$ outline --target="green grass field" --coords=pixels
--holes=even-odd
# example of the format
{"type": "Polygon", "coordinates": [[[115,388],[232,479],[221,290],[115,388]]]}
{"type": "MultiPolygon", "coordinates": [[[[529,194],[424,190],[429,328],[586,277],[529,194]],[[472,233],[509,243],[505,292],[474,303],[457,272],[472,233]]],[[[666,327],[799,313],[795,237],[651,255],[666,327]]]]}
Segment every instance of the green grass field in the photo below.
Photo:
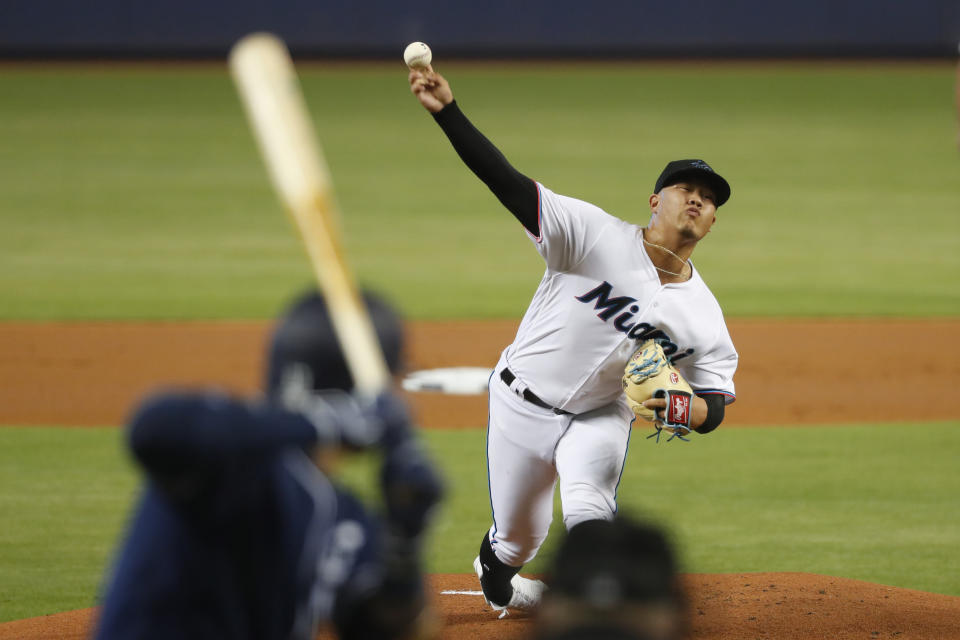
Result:
{"type": "MultiPolygon", "coordinates": [[[[589,200],[628,220],[646,221],[646,198],[667,159],[704,156],[731,180],[734,195],[695,259],[729,315],[950,315],[960,313],[960,181],[950,65],[671,65],[639,63],[630,65],[443,67],[465,112],[521,170],[561,193],[589,200]]],[[[310,278],[306,260],[271,191],[225,67],[19,67],[0,68],[5,97],[0,106],[0,319],[269,317],[310,278]]],[[[343,210],[349,254],[363,282],[387,292],[413,318],[517,317],[526,306],[543,266],[513,219],[460,162],[435,124],[408,92],[403,65],[313,66],[303,70],[303,82],[334,176],[343,210]]]]}
{"type": "MultiPolygon", "coordinates": [[[[697,250],[696,261],[729,316],[960,316],[960,177],[952,66],[944,64],[652,64],[442,65],[464,110],[521,170],[561,193],[589,200],[622,217],[644,222],[646,198],[664,162],[675,157],[705,157],[733,183],[733,197],[708,240],[697,250]]],[[[0,320],[268,318],[311,280],[307,260],[272,193],[225,69],[218,66],[6,66],[0,68],[0,320]]],[[[751,429],[727,429],[689,445],[654,446],[635,435],[619,495],[624,509],[669,523],[691,572],[810,571],[959,596],[960,480],[955,470],[960,422],[937,424],[751,429]]],[[[363,282],[386,293],[413,319],[520,317],[542,273],[542,264],[516,223],[459,161],[436,126],[409,94],[400,64],[306,67],[302,78],[339,192],[348,252],[363,282]]],[[[0,428],[0,621],[90,606],[139,481],[122,450],[117,429],[0,428]]],[[[488,516],[482,430],[425,434],[453,489],[431,541],[430,571],[466,573],[488,516]]],[[[364,485],[370,462],[346,470],[351,484],[364,485]]]]}
{"type": "MultiPolygon", "coordinates": [[[[960,508],[960,477],[955,473],[956,451],[960,450],[960,422],[927,425],[732,429],[689,443],[654,444],[635,431],[618,494],[622,510],[668,524],[681,553],[684,569],[690,572],[804,571],[960,596],[960,508]]],[[[8,514],[0,531],[0,621],[90,606],[140,481],[120,448],[120,433],[116,429],[0,428],[0,513],[8,514]]],[[[450,494],[431,536],[428,568],[434,572],[467,573],[489,516],[482,430],[426,432],[426,441],[450,484],[450,494]]],[[[362,489],[373,474],[373,458],[344,469],[347,483],[362,489]]],[[[547,546],[529,570],[541,571],[560,532],[558,512],[547,546]]]]}

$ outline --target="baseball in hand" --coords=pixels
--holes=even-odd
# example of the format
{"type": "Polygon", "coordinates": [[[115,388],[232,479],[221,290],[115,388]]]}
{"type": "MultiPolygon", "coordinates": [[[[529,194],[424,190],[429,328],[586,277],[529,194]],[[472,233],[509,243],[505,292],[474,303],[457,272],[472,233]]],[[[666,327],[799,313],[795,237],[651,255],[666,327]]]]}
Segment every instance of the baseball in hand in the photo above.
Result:
{"type": "Polygon", "coordinates": [[[404,61],[411,69],[424,69],[428,67],[432,60],[432,54],[428,45],[422,42],[415,42],[408,44],[404,51],[404,61]]]}

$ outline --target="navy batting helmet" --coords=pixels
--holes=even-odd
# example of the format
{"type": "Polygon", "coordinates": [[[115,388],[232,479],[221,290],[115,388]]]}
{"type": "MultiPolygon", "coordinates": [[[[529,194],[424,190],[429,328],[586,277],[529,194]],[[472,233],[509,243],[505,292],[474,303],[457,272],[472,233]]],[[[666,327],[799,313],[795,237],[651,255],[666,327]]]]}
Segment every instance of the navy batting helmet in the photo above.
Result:
{"type": "MultiPolygon", "coordinates": [[[[314,290],[295,300],[276,326],[269,348],[265,387],[268,397],[276,398],[284,378],[292,368],[306,369],[310,377],[309,385],[315,390],[331,389],[352,390],[354,383],[340,345],[333,328],[325,300],[314,290]]],[[[403,328],[401,318],[384,300],[369,292],[363,292],[363,299],[375,329],[388,368],[395,373],[400,370],[403,350],[403,328]]]]}

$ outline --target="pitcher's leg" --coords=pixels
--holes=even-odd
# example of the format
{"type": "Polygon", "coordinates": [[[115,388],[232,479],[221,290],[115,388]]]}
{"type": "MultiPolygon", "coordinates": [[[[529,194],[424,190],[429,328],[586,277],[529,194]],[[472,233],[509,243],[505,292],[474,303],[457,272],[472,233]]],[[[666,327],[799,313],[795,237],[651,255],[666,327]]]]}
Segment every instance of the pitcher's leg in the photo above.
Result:
{"type": "Polygon", "coordinates": [[[546,458],[542,452],[530,449],[516,442],[494,424],[492,420],[488,432],[488,476],[493,524],[489,532],[489,539],[494,553],[504,564],[519,567],[533,558],[545,539],[552,519],[554,489],[557,475],[551,456],[546,458]]]}
{"type": "Polygon", "coordinates": [[[490,391],[490,416],[487,435],[488,478],[493,524],[484,536],[475,565],[486,599],[500,608],[509,603],[514,593],[517,573],[522,565],[534,557],[545,539],[552,519],[553,493],[556,481],[556,471],[553,461],[553,450],[568,421],[517,398],[506,387],[493,380],[490,391]]]}
{"type": "Polygon", "coordinates": [[[619,403],[576,417],[557,445],[556,464],[559,476],[564,523],[568,530],[578,523],[590,520],[611,520],[617,511],[616,496],[629,442],[632,413],[625,407],[621,409],[619,403]]]}

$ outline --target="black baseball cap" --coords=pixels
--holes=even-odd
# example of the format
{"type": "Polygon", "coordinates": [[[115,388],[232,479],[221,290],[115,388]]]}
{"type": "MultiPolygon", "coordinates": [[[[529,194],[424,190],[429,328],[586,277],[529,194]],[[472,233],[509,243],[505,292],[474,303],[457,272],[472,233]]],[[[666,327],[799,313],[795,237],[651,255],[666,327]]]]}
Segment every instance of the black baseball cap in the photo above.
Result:
{"type": "Polygon", "coordinates": [[[698,159],[684,159],[669,162],[658,178],[653,193],[659,193],[661,189],[691,177],[701,178],[714,190],[717,200],[716,207],[722,206],[729,198],[731,193],[730,187],[726,180],[714,171],[705,161],[698,159]]]}

